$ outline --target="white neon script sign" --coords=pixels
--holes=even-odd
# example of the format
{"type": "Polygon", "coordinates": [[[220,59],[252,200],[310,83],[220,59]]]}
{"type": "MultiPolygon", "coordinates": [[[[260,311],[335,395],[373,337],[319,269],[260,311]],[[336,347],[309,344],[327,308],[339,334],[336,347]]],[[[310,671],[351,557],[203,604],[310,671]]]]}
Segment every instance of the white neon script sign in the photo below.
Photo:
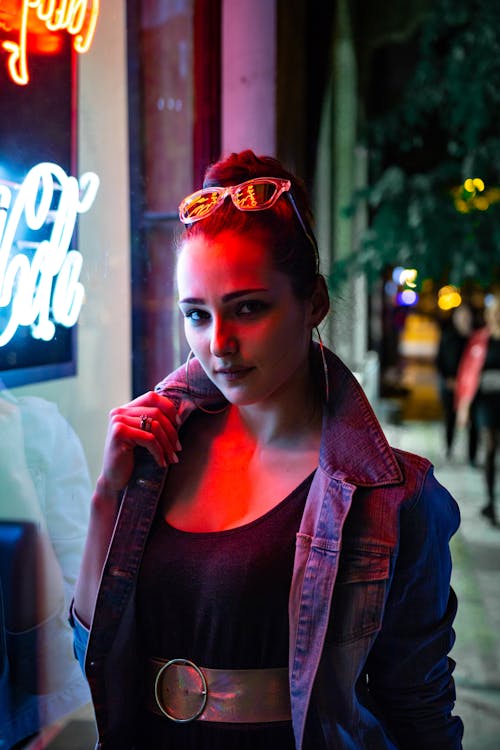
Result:
{"type": "MultiPolygon", "coordinates": [[[[35,12],[38,19],[44,25],[48,32],[56,32],[64,30],[74,37],[73,46],[77,53],[86,53],[90,47],[94,36],[99,12],[99,0],[22,0],[20,4],[19,19],[19,36],[18,41],[4,40],[1,46],[9,53],[8,68],[12,80],[19,85],[26,85],[29,81],[29,75],[27,59],[27,37],[30,15],[31,11],[35,12]]],[[[4,21],[4,28],[11,28],[7,26],[4,21]]]]}
{"type": "Polygon", "coordinates": [[[32,337],[48,341],[54,337],[57,323],[70,328],[77,322],[84,298],[84,288],[79,279],[82,266],[82,254],[70,247],[78,215],[87,212],[93,204],[99,184],[99,176],[88,171],[78,179],[69,175],[57,164],[45,162],[32,167],[21,185],[0,179],[0,347],[8,344],[20,326],[30,326],[32,337]],[[37,233],[44,238],[37,241],[37,233]]]}

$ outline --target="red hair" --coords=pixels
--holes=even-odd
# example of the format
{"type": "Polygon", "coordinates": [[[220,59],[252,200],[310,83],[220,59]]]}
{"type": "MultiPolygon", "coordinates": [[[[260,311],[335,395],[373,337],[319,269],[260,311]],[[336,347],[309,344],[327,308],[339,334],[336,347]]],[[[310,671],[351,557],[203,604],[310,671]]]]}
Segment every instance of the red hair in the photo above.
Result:
{"type": "MultiPolygon", "coordinates": [[[[221,207],[205,219],[186,226],[182,240],[199,236],[213,238],[223,231],[258,234],[269,244],[275,268],[289,276],[295,295],[300,299],[308,299],[312,293],[319,270],[317,253],[304,231],[285,192],[270,209],[253,212],[239,211],[228,198],[221,207]]],[[[312,214],[306,191],[301,180],[283,167],[277,159],[269,156],[256,156],[250,149],[237,153],[233,153],[208,167],[205,174],[203,187],[235,185],[255,177],[278,177],[290,180],[293,199],[310,236],[314,237],[312,226],[312,214]]]]}

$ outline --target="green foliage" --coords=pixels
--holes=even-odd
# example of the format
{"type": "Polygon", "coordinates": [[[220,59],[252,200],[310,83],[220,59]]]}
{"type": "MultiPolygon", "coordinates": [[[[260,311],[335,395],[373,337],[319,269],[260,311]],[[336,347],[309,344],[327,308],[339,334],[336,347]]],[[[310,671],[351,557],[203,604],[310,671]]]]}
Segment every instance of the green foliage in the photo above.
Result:
{"type": "Polygon", "coordinates": [[[346,209],[345,215],[352,215],[360,202],[366,202],[370,210],[370,226],[362,237],[358,251],[348,265],[337,264],[331,277],[354,270],[363,270],[371,281],[388,265],[409,265],[418,269],[420,278],[430,277],[460,285],[468,277],[487,285],[496,279],[500,265],[500,193],[481,211],[471,202],[458,211],[452,192],[470,177],[481,177],[493,196],[500,182],[500,1],[468,0],[435,0],[420,32],[419,54],[413,74],[396,106],[386,113],[367,121],[364,137],[371,159],[371,178],[368,187],[354,195],[352,205],[346,209]]]}

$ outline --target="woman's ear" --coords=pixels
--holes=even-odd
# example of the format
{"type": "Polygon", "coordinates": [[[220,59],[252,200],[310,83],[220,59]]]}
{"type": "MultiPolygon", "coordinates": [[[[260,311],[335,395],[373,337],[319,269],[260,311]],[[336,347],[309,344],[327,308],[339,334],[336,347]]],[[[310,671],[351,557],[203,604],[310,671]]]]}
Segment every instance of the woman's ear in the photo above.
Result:
{"type": "Polygon", "coordinates": [[[318,274],[316,278],[315,286],[310,301],[310,324],[312,329],[319,325],[326,316],[330,308],[330,304],[329,295],[324,275],[318,274]]]}

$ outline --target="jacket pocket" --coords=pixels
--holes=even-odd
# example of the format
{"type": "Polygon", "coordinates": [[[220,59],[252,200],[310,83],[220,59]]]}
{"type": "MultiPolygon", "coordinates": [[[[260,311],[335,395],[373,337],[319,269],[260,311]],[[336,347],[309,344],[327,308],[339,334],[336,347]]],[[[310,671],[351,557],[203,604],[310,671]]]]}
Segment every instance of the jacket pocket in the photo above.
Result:
{"type": "Polygon", "coordinates": [[[390,551],[372,550],[351,550],[341,552],[338,572],[333,595],[327,636],[327,640],[333,643],[346,643],[364,637],[380,630],[390,567],[390,551]]]}

